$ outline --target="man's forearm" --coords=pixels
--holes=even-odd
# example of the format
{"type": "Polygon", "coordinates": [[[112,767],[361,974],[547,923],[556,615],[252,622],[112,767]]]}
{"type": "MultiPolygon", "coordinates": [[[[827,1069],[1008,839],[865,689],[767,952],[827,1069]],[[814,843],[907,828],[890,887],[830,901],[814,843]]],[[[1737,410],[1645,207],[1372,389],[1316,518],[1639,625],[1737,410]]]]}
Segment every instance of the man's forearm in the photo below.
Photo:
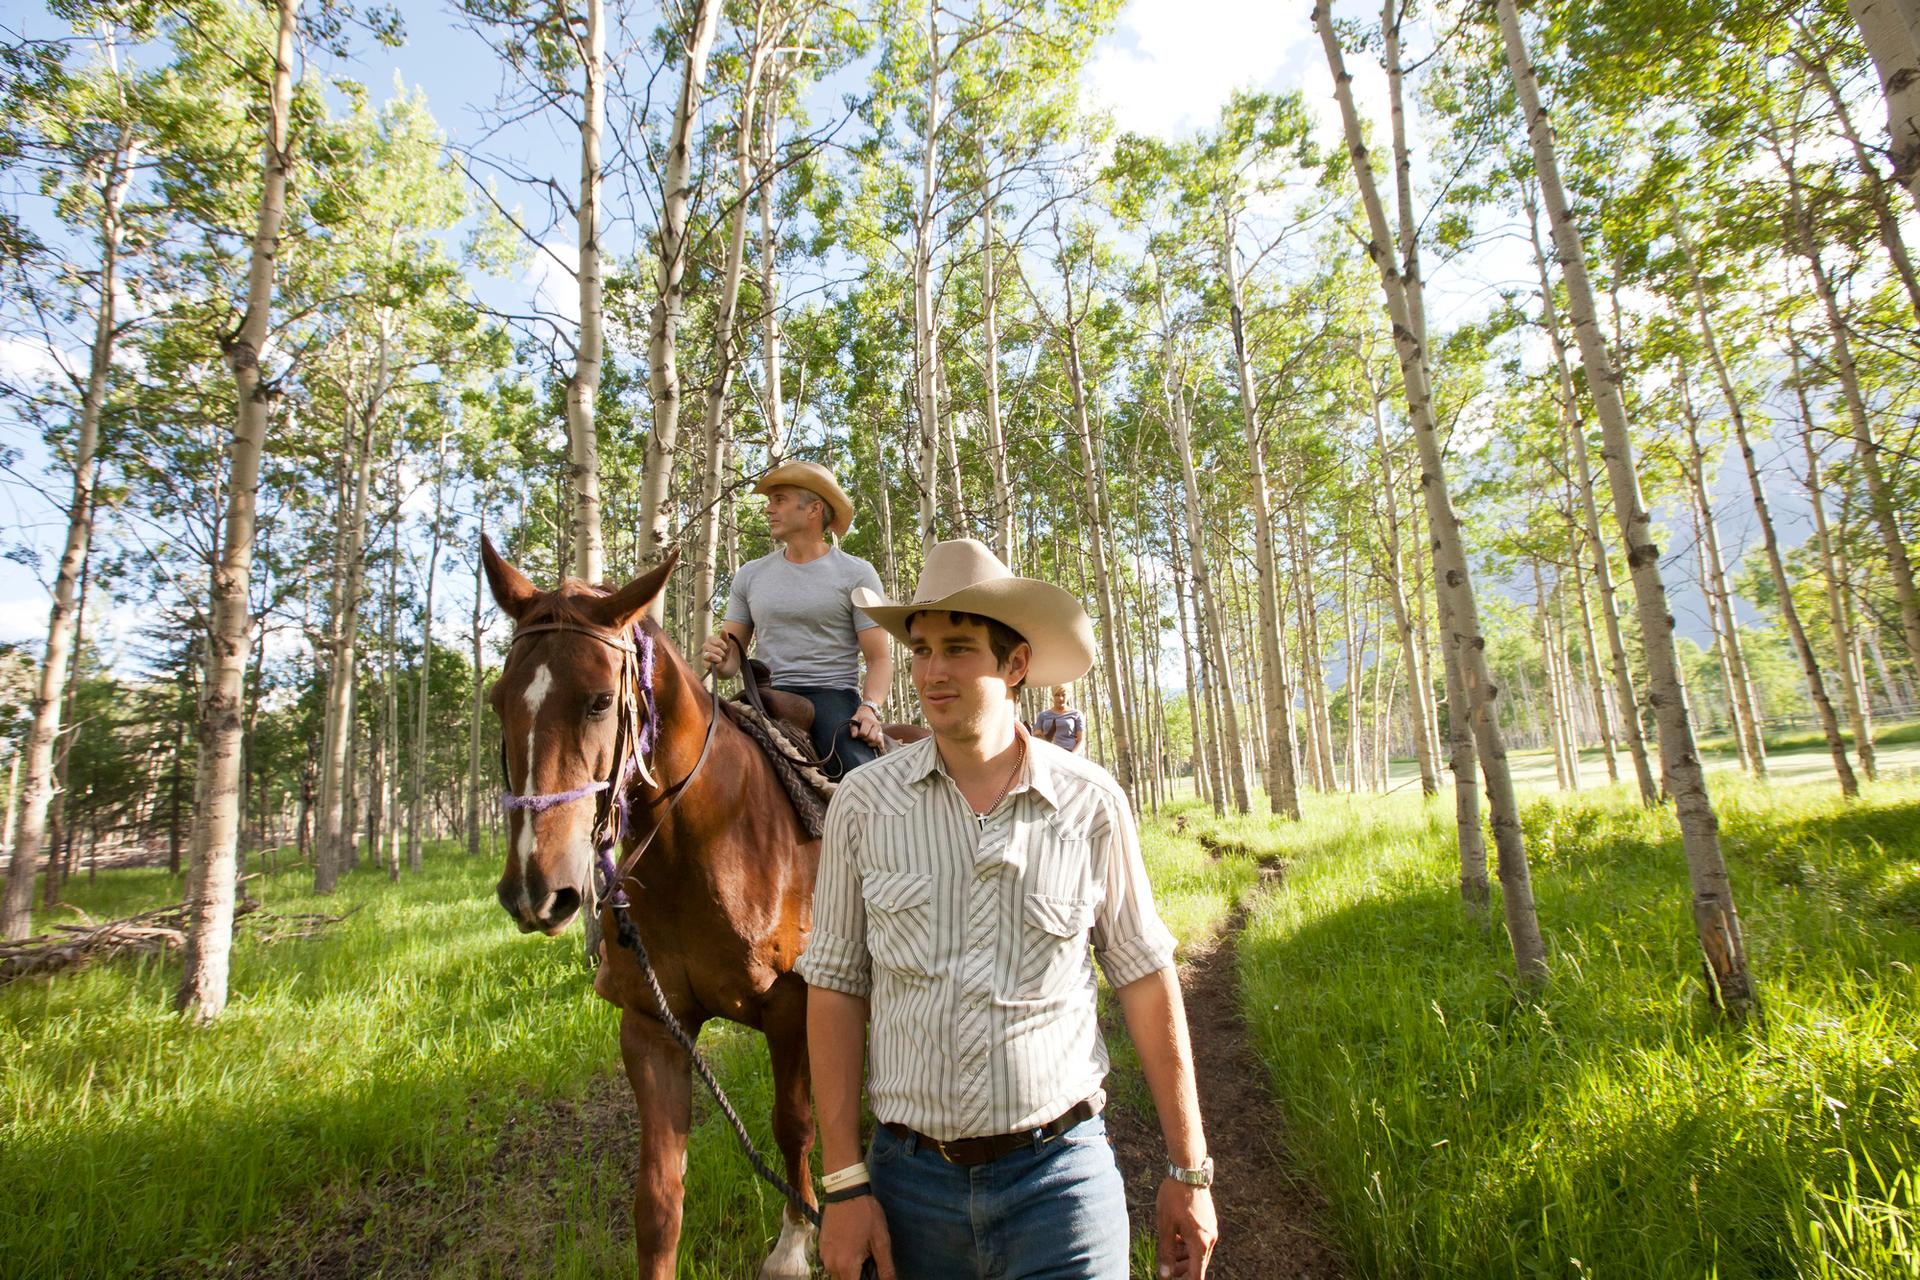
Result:
{"type": "Polygon", "coordinates": [[[890,692],[893,674],[893,663],[890,655],[884,655],[877,659],[868,658],[863,683],[863,698],[883,706],[890,692]]]}
{"type": "Polygon", "coordinates": [[[1188,1029],[1176,970],[1168,966],[1116,990],[1128,1032],[1136,1048],[1165,1138],[1169,1158],[1181,1167],[1197,1167],[1207,1154],[1199,1108],[1188,1029]]]}
{"type": "Polygon", "coordinates": [[[860,1095],[864,1069],[864,1054],[868,1004],[865,999],[814,986],[808,990],[808,1044],[813,1088],[821,1138],[823,1170],[829,1172],[857,1163],[861,1158],[859,1135],[860,1095]]]}

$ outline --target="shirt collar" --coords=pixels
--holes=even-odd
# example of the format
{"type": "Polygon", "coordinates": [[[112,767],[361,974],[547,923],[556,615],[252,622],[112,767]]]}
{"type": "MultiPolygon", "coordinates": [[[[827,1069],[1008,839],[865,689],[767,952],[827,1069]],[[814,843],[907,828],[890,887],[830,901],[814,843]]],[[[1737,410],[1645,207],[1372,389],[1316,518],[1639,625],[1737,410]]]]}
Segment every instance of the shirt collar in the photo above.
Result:
{"type": "MultiPolygon", "coordinates": [[[[1060,808],[1055,773],[1047,757],[1046,744],[1032,737],[1022,725],[1016,724],[1016,733],[1027,740],[1028,747],[1023,770],[1024,777],[1009,791],[1011,795],[1030,788],[1055,810],[1060,808]]],[[[948,776],[934,739],[930,737],[915,746],[923,750],[923,756],[912,762],[906,780],[910,783],[920,783],[937,774],[948,776]]]]}

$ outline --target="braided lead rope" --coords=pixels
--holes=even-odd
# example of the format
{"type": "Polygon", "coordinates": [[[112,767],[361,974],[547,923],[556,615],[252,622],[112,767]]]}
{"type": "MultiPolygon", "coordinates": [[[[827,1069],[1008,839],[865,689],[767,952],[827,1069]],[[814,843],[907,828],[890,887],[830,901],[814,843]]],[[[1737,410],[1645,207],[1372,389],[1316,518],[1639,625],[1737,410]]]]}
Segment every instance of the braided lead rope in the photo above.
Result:
{"type": "Polygon", "coordinates": [[[784,1196],[790,1205],[816,1228],[820,1225],[820,1212],[762,1156],[747,1131],[744,1123],[720,1086],[711,1068],[691,1037],[672,1013],[638,932],[624,907],[614,907],[619,942],[634,952],[662,1023],[676,1044],[688,1055],[693,1068],[729,1123],[745,1154],[757,1173],[784,1196]]]}

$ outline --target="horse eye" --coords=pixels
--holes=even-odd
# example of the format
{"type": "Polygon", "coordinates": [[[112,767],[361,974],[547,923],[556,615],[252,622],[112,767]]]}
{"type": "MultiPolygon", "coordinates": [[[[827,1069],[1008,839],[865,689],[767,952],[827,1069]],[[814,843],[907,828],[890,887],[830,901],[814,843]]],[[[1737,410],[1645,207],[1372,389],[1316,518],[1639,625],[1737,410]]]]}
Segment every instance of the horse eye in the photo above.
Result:
{"type": "Polygon", "coordinates": [[[589,714],[595,717],[603,716],[612,708],[614,701],[614,695],[609,692],[604,692],[595,696],[590,706],[589,714]]]}

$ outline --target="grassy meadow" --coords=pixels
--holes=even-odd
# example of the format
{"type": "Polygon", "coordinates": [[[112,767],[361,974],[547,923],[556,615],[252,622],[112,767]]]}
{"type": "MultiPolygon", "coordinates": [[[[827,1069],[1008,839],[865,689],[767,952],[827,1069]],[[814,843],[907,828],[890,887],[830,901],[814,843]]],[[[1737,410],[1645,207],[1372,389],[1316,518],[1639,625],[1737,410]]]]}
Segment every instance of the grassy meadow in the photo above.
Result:
{"type": "MultiPolygon", "coordinates": [[[[1882,782],[1846,806],[1824,785],[1760,787],[1718,772],[1712,782],[1768,1021],[1764,1031],[1724,1029],[1704,1005],[1675,825],[1616,788],[1528,800],[1526,823],[1553,985],[1528,1005],[1512,999],[1503,937],[1466,926],[1459,908],[1448,799],[1312,797],[1303,824],[1216,817],[1190,800],[1148,824],[1143,844],[1168,923],[1188,942],[1217,931],[1238,900],[1252,905],[1238,954],[1244,1006],[1305,1171],[1326,1193],[1342,1249],[1364,1276],[1920,1276],[1920,999],[1920,781],[1882,782]],[[1258,860],[1285,861],[1280,887],[1262,892],[1258,860]]],[[[0,987],[0,1272],[25,1276],[304,1274],[599,1277],[629,1274],[633,1122],[610,1009],[590,995],[577,939],[522,938],[490,898],[497,865],[446,846],[397,886],[366,869],[320,900],[298,867],[248,882],[269,913],[359,910],[315,939],[263,943],[243,920],[228,1014],[211,1032],[188,1031],[168,1011],[178,963],[150,957],[0,987]]],[[[778,1230],[778,1202],[754,1182],[718,1115],[696,1089],[682,1275],[749,1277],[778,1230]]],[[[702,1040],[759,1141],[768,1147],[765,1048],[756,1035],[716,1026],[702,1040]]],[[[180,897],[164,870],[120,870],[73,882],[67,900],[100,918],[180,897]]],[[[1116,1044],[1115,1102],[1145,1103],[1129,1051],[1116,1044]]]]}

